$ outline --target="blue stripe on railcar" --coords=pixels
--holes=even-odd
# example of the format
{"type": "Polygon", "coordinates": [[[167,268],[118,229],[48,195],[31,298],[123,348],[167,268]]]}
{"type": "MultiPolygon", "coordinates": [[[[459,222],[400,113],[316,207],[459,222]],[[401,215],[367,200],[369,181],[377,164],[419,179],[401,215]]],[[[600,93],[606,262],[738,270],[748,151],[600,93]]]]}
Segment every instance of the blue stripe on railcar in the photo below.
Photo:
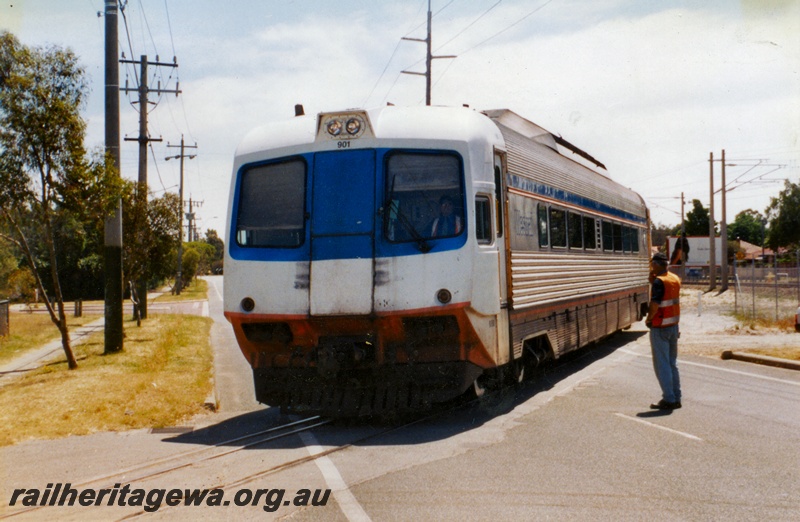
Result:
{"type": "Polygon", "coordinates": [[[556,200],[618,218],[638,223],[644,226],[647,222],[646,217],[633,214],[600,202],[540,183],[528,178],[514,174],[508,173],[508,179],[509,187],[556,200]]]}

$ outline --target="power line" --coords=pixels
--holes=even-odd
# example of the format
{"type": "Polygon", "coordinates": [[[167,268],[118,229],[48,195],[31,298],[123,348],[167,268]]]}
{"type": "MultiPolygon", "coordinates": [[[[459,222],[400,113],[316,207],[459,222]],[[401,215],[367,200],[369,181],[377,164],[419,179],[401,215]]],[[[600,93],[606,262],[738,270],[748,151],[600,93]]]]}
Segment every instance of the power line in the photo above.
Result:
{"type": "Polygon", "coordinates": [[[459,37],[459,36],[465,32],[486,15],[501,3],[504,0],[499,0],[480,15],[473,21],[460,31],[454,36],[438,47],[436,50],[437,51],[459,37]]]}
{"type": "Polygon", "coordinates": [[[156,43],[149,25],[147,18],[146,13],[141,0],[138,1],[140,8],[140,16],[144,22],[144,26],[147,30],[148,35],[150,36],[150,40],[153,46],[153,49],[157,56],[159,55],[158,51],[156,47],[156,43]]]}
{"type": "Polygon", "coordinates": [[[525,15],[515,22],[498,32],[488,38],[473,46],[464,51],[460,52],[459,55],[463,55],[495,38],[501,34],[509,30],[545,7],[550,4],[554,0],[548,0],[543,4],[525,15]]]}
{"type": "Polygon", "coordinates": [[[389,59],[387,63],[373,87],[362,104],[362,106],[366,106],[367,102],[374,92],[390,65],[402,42],[402,40],[397,42],[396,46],[389,59]]]}
{"type": "Polygon", "coordinates": [[[165,9],[168,28],[172,50],[173,55],[176,55],[174,42],[173,35],[169,13],[169,9],[167,4],[167,0],[164,0],[165,9]]]}

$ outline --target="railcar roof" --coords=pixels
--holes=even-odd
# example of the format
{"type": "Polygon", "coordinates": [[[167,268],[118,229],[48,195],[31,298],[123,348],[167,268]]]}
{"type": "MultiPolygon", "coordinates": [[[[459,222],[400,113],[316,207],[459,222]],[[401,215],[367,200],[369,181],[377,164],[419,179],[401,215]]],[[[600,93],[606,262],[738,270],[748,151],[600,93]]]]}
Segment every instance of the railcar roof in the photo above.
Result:
{"type": "MultiPolygon", "coordinates": [[[[503,139],[499,129],[484,114],[472,109],[460,107],[409,107],[388,106],[372,109],[353,109],[352,112],[367,113],[375,137],[385,139],[440,139],[458,141],[486,140],[501,144],[503,139]]],[[[304,115],[258,127],[246,135],[237,149],[236,155],[244,155],[266,150],[315,143],[318,131],[318,115],[304,115]]]]}
{"type": "Polygon", "coordinates": [[[257,128],[248,133],[239,145],[236,152],[236,156],[246,156],[272,150],[313,144],[318,139],[320,115],[324,114],[349,112],[366,114],[375,137],[381,139],[425,140],[436,139],[470,142],[482,141],[501,146],[506,142],[499,127],[504,127],[535,143],[551,149],[560,156],[590,170],[633,200],[645,205],[639,195],[632,191],[615,183],[608,174],[604,165],[592,156],[558,136],[508,109],[499,109],[480,111],[466,107],[417,106],[413,107],[385,106],[371,109],[355,109],[344,111],[326,111],[319,114],[305,115],[267,124],[257,128]]]}

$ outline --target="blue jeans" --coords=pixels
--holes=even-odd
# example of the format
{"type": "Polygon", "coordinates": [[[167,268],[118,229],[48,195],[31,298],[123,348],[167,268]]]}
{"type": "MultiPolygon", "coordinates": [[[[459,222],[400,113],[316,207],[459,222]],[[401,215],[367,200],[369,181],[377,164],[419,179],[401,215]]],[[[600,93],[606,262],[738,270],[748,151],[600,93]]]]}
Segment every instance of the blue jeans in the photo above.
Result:
{"type": "Polygon", "coordinates": [[[662,391],[662,400],[673,403],[681,401],[681,394],[679,373],[677,365],[677,358],[679,330],[677,325],[650,329],[650,340],[655,373],[662,391]]]}

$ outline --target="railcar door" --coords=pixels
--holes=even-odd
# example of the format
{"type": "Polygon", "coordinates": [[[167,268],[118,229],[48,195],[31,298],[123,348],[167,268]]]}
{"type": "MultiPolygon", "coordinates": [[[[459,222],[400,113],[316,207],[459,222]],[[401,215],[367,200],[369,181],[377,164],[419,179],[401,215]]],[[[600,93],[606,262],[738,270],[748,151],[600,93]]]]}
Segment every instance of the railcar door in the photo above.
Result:
{"type": "Polygon", "coordinates": [[[372,149],[316,153],[314,161],[312,188],[311,229],[310,314],[315,315],[343,315],[368,314],[372,311],[374,270],[375,184],[375,153],[372,149]]]}

